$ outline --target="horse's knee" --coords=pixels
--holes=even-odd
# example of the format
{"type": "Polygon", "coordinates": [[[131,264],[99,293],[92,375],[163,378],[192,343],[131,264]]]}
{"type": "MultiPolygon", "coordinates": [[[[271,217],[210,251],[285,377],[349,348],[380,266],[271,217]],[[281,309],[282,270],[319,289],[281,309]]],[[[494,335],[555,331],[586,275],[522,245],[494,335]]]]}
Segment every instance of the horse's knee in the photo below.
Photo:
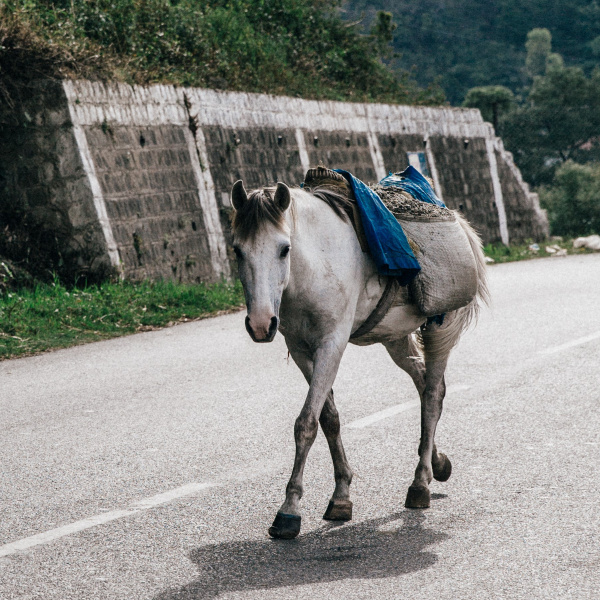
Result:
{"type": "Polygon", "coordinates": [[[318,428],[318,420],[314,414],[310,413],[302,413],[296,420],[294,430],[295,438],[297,443],[310,442],[314,441],[318,428]]]}

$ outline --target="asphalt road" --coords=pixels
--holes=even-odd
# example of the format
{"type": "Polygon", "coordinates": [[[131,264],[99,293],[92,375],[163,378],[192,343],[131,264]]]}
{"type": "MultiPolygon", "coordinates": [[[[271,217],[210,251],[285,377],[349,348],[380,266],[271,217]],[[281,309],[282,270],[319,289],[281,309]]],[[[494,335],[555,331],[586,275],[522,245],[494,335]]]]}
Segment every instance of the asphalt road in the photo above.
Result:
{"type": "Polygon", "coordinates": [[[347,453],[356,474],[353,485],[354,521],[340,527],[321,520],[334,484],[326,443],[321,433],[310,455],[306,472],[302,535],[295,541],[270,541],[266,532],[281,501],[293,458],[293,423],[306,393],[306,384],[287,354],[281,335],[270,345],[254,345],[246,334],[241,313],[0,364],[0,598],[85,599],[283,599],[292,598],[577,599],[600,598],[600,254],[496,265],[489,269],[494,305],[454,351],[447,375],[449,390],[438,432],[438,447],[451,457],[455,471],[448,483],[432,483],[433,503],[429,510],[405,510],[402,505],[416,465],[419,430],[417,395],[408,377],[394,366],[382,347],[348,348],[335,387],[347,453]]]}

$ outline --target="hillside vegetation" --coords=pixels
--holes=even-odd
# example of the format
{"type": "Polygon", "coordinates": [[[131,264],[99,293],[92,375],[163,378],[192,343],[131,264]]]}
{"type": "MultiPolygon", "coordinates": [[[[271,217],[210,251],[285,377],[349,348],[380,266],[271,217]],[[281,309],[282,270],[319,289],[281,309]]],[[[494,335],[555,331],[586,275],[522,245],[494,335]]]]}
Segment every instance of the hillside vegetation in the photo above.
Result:
{"type": "Polygon", "coordinates": [[[113,79],[141,84],[157,82],[318,98],[402,103],[439,104],[444,100],[440,88],[419,89],[406,73],[390,71],[379,58],[386,43],[385,33],[360,34],[358,28],[340,19],[335,4],[324,0],[163,0],[3,0],[0,4],[0,83],[5,99],[10,98],[10,85],[25,78],[43,75],[113,79]]]}
{"type": "Polygon", "coordinates": [[[452,104],[460,104],[471,87],[502,84],[518,94],[529,84],[524,66],[526,53],[525,44],[527,33],[534,28],[546,28],[551,32],[554,51],[563,56],[566,66],[579,65],[588,73],[600,62],[600,4],[595,0],[490,0],[483,2],[472,0],[422,0],[418,2],[406,0],[345,0],[345,18],[349,20],[362,20],[363,31],[368,31],[376,17],[377,11],[390,11],[397,26],[393,41],[393,49],[401,56],[390,64],[405,70],[415,67],[415,78],[422,86],[438,80],[452,104]]]}

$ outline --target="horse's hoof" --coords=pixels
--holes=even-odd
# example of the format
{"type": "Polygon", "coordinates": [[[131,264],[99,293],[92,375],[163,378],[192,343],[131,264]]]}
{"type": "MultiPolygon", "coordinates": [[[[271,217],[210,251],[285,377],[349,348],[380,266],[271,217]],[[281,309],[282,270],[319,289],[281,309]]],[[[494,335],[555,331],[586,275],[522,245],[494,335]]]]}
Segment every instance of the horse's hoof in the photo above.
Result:
{"type": "Polygon", "coordinates": [[[430,492],[428,488],[424,486],[410,486],[407,495],[405,503],[405,508],[430,508],[430,492]]]}
{"type": "Polygon", "coordinates": [[[353,505],[350,500],[330,500],[326,511],[322,518],[326,520],[339,521],[348,521],[352,519],[352,511],[353,505]]]}
{"type": "Polygon", "coordinates": [[[271,527],[269,528],[268,532],[271,537],[278,539],[292,539],[298,536],[301,526],[301,517],[296,515],[286,514],[278,512],[271,527]]]}
{"type": "Polygon", "coordinates": [[[448,480],[452,472],[452,466],[451,462],[446,455],[442,453],[438,453],[439,459],[443,459],[440,466],[437,467],[433,466],[433,476],[437,481],[444,482],[448,480]]]}

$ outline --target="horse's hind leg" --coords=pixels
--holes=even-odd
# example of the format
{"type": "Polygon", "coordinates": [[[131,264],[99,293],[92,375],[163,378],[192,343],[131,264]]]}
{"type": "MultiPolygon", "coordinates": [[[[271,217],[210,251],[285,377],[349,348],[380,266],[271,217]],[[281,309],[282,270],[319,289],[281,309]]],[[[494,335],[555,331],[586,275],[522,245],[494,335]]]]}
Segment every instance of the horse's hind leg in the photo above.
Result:
{"type": "Polygon", "coordinates": [[[352,502],[350,501],[349,490],[353,475],[347,460],[341,439],[339,415],[334,402],[333,390],[331,390],[323,407],[319,420],[328,443],[334,465],[335,489],[323,518],[329,520],[337,520],[346,521],[352,519],[352,502]]]}
{"type": "Polygon", "coordinates": [[[444,374],[448,357],[444,359],[430,362],[426,366],[426,381],[421,403],[421,438],[419,446],[419,462],[416,469],[413,482],[409,488],[405,504],[406,508],[428,508],[430,504],[430,496],[429,485],[434,476],[434,464],[436,479],[445,480],[450,476],[451,468],[450,462],[445,455],[437,452],[434,441],[435,432],[442,410],[443,400],[446,388],[444,380],[444,374]]]}
{"type": "Polygon", "coordinates": [[[385,343],[386,349],[396,364],[410,375],[419,393],[421,400],[421,441],[419,447],[419,454],[420,460],[415,475],[415,479],[409,490],[405,505],[410,508],[427,508],[430,504],[429,484],[432,478],[441,481],[446,481],[451,475],[451,464],[446,455],[437,451],[434,440],[435,430],[441,413],[445,389],[444,374],[447,361],[447,357],[442,360],[431,361],[426,364],[421,355],[418,346],[412,337],[407,337],[400,340],[385,343]]]}

